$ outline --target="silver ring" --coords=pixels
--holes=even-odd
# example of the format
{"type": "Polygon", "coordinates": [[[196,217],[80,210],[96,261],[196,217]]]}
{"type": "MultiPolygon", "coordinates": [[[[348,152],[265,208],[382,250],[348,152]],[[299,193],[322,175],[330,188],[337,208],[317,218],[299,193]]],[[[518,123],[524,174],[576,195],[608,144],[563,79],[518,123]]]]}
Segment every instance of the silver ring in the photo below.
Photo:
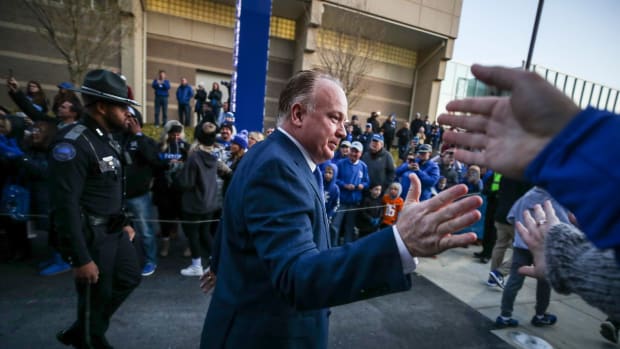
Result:
{"type": "Polygon", "coordinates": [[[542,219],[537,222],[537,226],[539,226],[543,225],[547,222],[546,219],[542,219]]]}

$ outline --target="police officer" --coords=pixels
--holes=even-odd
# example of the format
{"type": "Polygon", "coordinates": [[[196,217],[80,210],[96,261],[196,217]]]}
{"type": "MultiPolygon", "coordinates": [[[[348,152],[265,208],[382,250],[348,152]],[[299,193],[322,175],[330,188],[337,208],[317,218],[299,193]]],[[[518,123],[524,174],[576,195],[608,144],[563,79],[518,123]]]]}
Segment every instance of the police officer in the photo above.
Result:
{"type": "Polygon", "coordinates": [[[118,143],[111,138],[111,133],[123,130],[128,116],[128,106],[139,104],[127,98],[127,86],[119,75],[105,70],[94,70],[87,73],[82,87],[74,90],[82,94],[85,114],[80,122],[61,129],[51,149],[50,160],[50,189],[53,223],[57,238],[57,248],[73,268],[78,296],[78,320],[68,329],[57,333],[57,339],[64,344],[80,348],[111,348],[104,336],[112,315],[140,282],[141,272],[136,251],[132,242],[135,231],[128,225],[129,221],[123,213],[124,180],[123,173],[124,153],[118,143]]]}

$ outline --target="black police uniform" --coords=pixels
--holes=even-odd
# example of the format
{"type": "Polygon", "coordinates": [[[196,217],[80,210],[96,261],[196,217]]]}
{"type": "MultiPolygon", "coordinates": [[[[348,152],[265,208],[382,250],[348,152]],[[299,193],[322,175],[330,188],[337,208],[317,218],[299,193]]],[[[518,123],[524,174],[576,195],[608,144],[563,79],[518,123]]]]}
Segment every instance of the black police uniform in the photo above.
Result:
{"type": "Polygon", "coordinates": [[[50,190],[53,224],[58,237],[58,249],[73,267],[80,267],[94,260],[99,270],[99,279],[97,283],[90,285],[90,301],[87,297],[87,284],[75,282],[78,295],[78,319],[69,330],[59,334],[59,341],[81,347],[84,342],[85,316],[88,300],[90,304],[89,328],[92,344],[96,347],[107,347],[104,336],[108,327],[111,316],[139,283],[141,279],[141,272],[136,251],[127,234],[120,229],[127,223],[122,214],[123,198],[123,166],[121,161],[123,157],[121,147],[87,115],[82,122],[63,128],[52,145],[49,162],[50,178],[50,190]]]}

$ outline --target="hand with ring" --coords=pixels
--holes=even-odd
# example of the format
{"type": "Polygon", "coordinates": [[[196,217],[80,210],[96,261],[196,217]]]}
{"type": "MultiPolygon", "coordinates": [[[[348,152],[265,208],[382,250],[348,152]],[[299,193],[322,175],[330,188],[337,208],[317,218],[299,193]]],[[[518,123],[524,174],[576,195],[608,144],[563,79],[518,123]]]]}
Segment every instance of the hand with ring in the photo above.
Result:
{"type": "Polygon", "coordinates": [[[210,267],[208,267],[200,278],[200,287],[203,291],[205,293],[209,293],[215,286],[217,278],[215,274],[211,271],[210,267]]]}
{"type": "Polygon", "coordinates": [[[524,266],[519,269],[520,274],[540,279],[545,278],[546,269],[546,265],[544,253],[544,245],[545,235],[549,230],[553,226],[560,223],[550,200],[544,201],[544,209],[540,204],[535,205],[533,215],[528,209],[523,212],[523,225],[520,221],[516,223],[516,228],[529,249],[533,256],[534,262],[534,266],[524,266]]]}

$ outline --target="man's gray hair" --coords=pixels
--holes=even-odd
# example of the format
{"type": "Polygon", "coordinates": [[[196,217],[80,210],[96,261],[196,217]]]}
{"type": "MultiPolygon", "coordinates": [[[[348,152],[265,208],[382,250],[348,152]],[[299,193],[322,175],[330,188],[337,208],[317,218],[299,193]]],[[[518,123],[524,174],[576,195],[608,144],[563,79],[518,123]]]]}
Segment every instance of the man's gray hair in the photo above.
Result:
{"type": "Polygon", "coordinates": [[[312,111],[314,107],[313,101],[314,93],[314,88],[318,80],[324,79],[335,82],[338,86],[342,88],[342,84],[338,79],[327,73],[317,69],[311,70],[304,70],[297,73],[290,79],[282,91],[279,98],[278,111],[276,122],[277,126],[281,126],[282,124],[290,115],[293,105],[299,103],[305,106],[308,111],[312,111]]]}

